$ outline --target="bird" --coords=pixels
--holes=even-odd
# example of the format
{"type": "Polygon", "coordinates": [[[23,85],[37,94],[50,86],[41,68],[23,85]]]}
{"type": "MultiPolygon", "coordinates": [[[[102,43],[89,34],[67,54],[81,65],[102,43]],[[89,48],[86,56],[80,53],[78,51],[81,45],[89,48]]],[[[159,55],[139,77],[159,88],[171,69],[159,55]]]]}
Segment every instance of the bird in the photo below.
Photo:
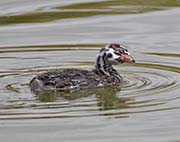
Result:
{"type": "Polygon", "coordinates": [[[80,69],[75,69],[73,68],[57,70],[53,71],[49,71],[41,73],[32,78],[30,82],[30,88],[32,93],[36,95],[41,95],[45,93],[68,92],[73,92],[78,91],[84,89],[90,89],[106,87],[115,86],[119,86],[123,83],[123,78],[113,66],[114,63],[123,63],[128,62],[130,63],[135,61],[128,50],[124,45],[122,45],[115,43],[111,43],[100,49],[99,54],[98,52],[96,59],[95,66],[94,68],[90,70],[80,69]]]}

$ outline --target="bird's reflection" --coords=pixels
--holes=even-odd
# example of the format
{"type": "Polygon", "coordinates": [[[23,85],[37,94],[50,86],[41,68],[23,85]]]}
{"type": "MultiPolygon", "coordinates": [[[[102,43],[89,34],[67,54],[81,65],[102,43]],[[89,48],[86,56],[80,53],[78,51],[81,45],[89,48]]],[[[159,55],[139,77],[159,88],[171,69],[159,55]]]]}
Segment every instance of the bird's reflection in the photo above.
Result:
{"type": "Polygon", "coordinates": [[[116,94],[120,93],[121,90],[120,87],[109,87],[105,88],[93,89],[81,90],[77,92],[72,92],[67,93],[69,92],[63,93],[47,93],[37,96],[40,101],[45,102],[52,102],[62,98],[68,100],[75,100],[83,97],[87,97],[91,95],[95,95],[97,99],[97,104],[100,110],[104,110],[124,108],[128,108],[128,103],[126,103],[133,99],[129,98],[126,98],[118,97],[118,95],[116,94]]]}

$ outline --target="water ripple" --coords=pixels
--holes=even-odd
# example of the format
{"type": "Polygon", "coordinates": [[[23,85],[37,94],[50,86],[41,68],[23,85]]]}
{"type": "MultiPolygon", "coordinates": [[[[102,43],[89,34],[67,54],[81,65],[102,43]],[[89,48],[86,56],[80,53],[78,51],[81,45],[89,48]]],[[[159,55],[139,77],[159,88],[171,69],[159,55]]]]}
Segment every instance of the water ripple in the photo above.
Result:
{"type": "MultiPolygon", "coordinates": [[[[179,68],[160,64],[142,63],[135,64],[128,64],[121,66],[115,66],[122,75],[124,79],[124,84],[121,90],[113,87],[97,90],[87,90],[80,92],[72,94],[49,94],[38,98],[32,95],[28,86],[28,81],[35,74],[42,70],[42,68],[12,70],[8,73],[4,74],[4,72],[0,73],[1,78],[0,79],[2,81],[6,79],[10,81],[13,78],[19,78],[13,83],[6,83],[2,86],[3,90],[1,100],[3,100],[0,105],[0,109],[2,110],[0,114],[0,120],[23,119],[45,119],[60,118],[93,117],[93,116],[121,118],[128,117],[133,114],[153,112],[158,111],[162,111],[174,109],[179,109],[179,106],[167,106],[167,103],[180,98],[176,95],[172,95],[170,92],[177,91],[180,87],[179,79],[177,76],[179,72],[179,68]]],[[[74,67],[79,68],[92,67],[92,63],[81,63],[77,64],[74,64],[74,67]]],[[[44,67],[43,70],[52,70],[57,67],[52,68],[44,67]]],[[[67,68],[70,66],[66,65],[59,68],[67,68]]]]}

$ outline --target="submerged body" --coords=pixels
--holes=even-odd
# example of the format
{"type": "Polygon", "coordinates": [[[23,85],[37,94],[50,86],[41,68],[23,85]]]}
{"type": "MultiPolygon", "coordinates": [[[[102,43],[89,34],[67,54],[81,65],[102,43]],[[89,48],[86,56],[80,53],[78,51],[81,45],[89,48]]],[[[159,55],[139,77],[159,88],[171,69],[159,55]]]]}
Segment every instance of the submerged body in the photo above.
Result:
{"type": "Polygon", "coordinates": [[[68,69],[60,70],[49,72],[42,73],[36,76],[31,80],[30,85],[32,92],[37,95],[42,94],[48,92],[72,92],[77,91],[83,89],[87,89],[104,87],[113,86],[113,85],[117,86],[121,85],[122,81],[122,78],[116,70],[112,67],[111,62],[114,61],[123,63],[124,62],[132,62],[134,61],[127,50],[123,47],[117,44],[111,44],[101,49],[100,52],[97,57],[95,69],[91,71],[78,69],[68,69]],[[119,54],[122,53],[122,57],[121,54],[119,54]]]}

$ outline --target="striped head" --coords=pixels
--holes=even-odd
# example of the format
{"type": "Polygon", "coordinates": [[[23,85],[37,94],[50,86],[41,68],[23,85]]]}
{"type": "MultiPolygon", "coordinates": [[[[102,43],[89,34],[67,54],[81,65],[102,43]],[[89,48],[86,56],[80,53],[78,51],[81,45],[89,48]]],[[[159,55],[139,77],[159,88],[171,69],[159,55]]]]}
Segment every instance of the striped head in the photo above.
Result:
{"type": "Polygon", "coordinates": [[[103,52],[105,53],[108,61],[115,62],[123,63],[126,62],[135,62],[134,58],[131,56],[127,48],[121,45],[117,44],[109,44],[104,47],[106,48],[102,48],[100,52],[100,53],[103,52]]]}

